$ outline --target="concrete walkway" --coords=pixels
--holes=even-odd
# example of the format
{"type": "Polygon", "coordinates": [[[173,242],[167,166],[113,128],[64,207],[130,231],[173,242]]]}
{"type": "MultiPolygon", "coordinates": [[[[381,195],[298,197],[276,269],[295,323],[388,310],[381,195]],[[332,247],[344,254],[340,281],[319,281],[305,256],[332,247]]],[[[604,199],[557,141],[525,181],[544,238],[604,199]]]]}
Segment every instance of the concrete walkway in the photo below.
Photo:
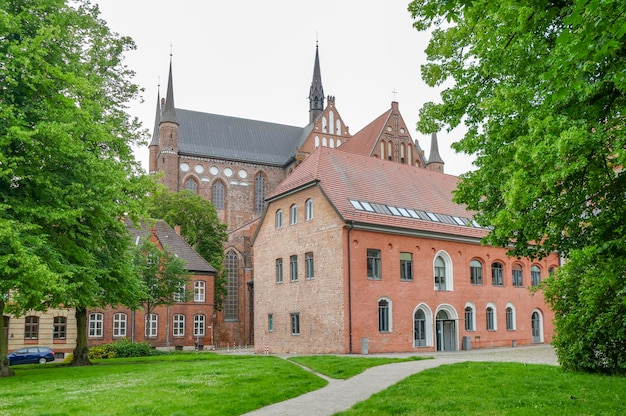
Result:
{"type": "Polygon", "coordinates": [[[345,410],[411,375],[423,370],[447,364],[469,361],[500,361],[558,365],[555,353],[551,345],[532,346],[511,348],[500,348],[442,353],[420,354],[393,354],[369,355],[369,357],[405,357],[419,355],[434,357],[434,359],[397,363],[373,367],[347,380],[336,380],[317,374],[329,381],[327,386],[292,399],[270,405],[246,414],[257,416],[319,416],[330,415],[345,410]]]}

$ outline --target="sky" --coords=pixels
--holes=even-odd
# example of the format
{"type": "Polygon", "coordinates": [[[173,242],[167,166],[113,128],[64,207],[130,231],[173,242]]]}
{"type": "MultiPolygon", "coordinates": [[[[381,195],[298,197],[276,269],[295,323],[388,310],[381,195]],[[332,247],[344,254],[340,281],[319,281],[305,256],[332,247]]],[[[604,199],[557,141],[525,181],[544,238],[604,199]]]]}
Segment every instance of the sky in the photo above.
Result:
{"type": "MultiPolygon", "coordinates": [[[[308,122],[308,96],[312,78],[316,43],[319,47],[322,82],[325,95],[334,95],[336,108],[353,135],[390,108],[392,101],[396,101],[413,139],[418,141],[428,158],[431,145],[430,136],[419,133],[415,129],[420,107],[427,101],[440,101],[439,90],[427,86],[421,79],[420,66],[426,63],[425,49],[430,36],[413,28],[407,0],[320,0],[305,2],[293,0],[238,1],[192,0],[93,0],[100,7],[101,15],[111,30],[134,40],[138,49],[126,53],[126,65],[136,73],[133,81],[143,88],[143,103],[131,103],[128,114],[139,119],[151,135],[154,122],[157,94],[165,95],[171,53],[173,69],[174,101],[177,108],[304,127],[308,122]]],[[[454,152],[450,145],[462,137],[463,129],[459,127],[451,132],[438,132],[440,154],[444,161],[446,173],[457,175],[473,169],[471,156],[454,152]]],[[[134,153],[147,171],[148,148],[143,146],[134,153]]]]}

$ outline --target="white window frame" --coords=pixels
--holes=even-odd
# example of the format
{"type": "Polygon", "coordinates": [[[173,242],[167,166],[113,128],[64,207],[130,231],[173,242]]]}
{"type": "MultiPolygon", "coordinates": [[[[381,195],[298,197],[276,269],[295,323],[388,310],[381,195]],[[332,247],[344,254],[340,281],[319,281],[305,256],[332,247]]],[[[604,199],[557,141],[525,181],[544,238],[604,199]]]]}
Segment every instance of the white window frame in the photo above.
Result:
{"type": "Polygon", "coordinates": [[[88,336],[91,338],[101,338],[103,335],[103,327],[104,315],[101,313],[92,313],[89,315],[88,326],[88,336]]]}
{"type": "Polygon", "coordinates": [[[497,310],[495,304],[489,302],[486,307],[485,310],[486,322],[485,320],[486,327],[485,327],[487,331],[497,331],[497,310]],[[492,317],[491,321],[492,326],[490,328],[489,322],[490,324],[488,308],[492,308],[492,317]]]}
{"type": "Polygon", "coordinates": [[[307,199],[305,203],[305,217],[306,221],[312,220],[313,218],[313,200],[311,199],[307,199]]]}
{"type": "Polygon", "coordinates": [[[146,323],[145,333],[148,338],[154,337],[155,339],[158,335],[158,314],[152,313],[147,316],[146,323]]]}
{"type": "Polygon", "coordinates": [[[281,229],[283,226],[283,214],[282,209],[278,209],[275,214],[275,228],[277,229],[281,229]]]}
{"type": "Polygon", "coordinates": [[[198,280],[194,282],[194,302],[205,302],[206,297],[205,292],[205,282],[200,280],[198,280]]]}
{"type": "Polygon", "coordinates": [[[290,225],[294,225],[297,224],[297,217],[298,209],[297,204],[292,204],[290,207],[290,225]]]}
{"type": "Polygon", "coordinates": [[[206,333],[205,329],[206,327],[206,319],[205,315],[199,314],[195,315],[194,316],[194,331],[193,336],[196,337],[204,337],[206,333]]]}
{"type": "Polygon", "coordinates": [[[185,333],[185,315],[183,314],[174,314],[172,320],[173,318],[173,328],[172,333],[173,337],[184,337],[185,333]]]}
{"type": "Polygon", "coordinates": [[[115,313],[113,317],[113,331],[112,336],[115,338],[122,337],[126,337],[127,319],[127,315],[124,313],[115,313]]]}

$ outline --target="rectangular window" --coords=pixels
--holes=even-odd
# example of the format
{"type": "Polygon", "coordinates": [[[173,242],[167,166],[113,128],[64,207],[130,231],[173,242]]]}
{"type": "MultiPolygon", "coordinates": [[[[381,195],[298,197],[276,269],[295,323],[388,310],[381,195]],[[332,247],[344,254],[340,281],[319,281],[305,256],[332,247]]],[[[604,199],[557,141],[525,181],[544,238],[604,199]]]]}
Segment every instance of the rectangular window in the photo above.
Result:
{"type": "Polygon", "coordinates": [[[183,337],[185,334],[185,315],[181,314],[175,314],[173,317],[173,329],[172,333],[174,337],[183,337]]]}
{"type": "Polygon", "coordinates": [[[300,334],[300,330],[299,313],[292,313],[290,314],[291,322],[291,334],[294,335],[298,335],[300,334]]]}
{"type": "Polygon", "coordinates": [[[298,255],[294,255],[290,256],[290,278],[291,282],[296,282],[298,279],[297,257],[297,256],[298,255]]]}
{"type": "Polygon", "coordinates": [[[195,281],[194,284],[194,302],[205,302],[205,282],[203,281],[195,281]]]}
{"type": "Polygon", "coordinates": [[[89,315],[88,325],[89,331],[88,333],[89,337],[103,337],[103,314],[99,313],[93,313],[89,315]]]}
{"type": "Polygon", "coordinates": [[[503,268],[501,264],[499,263],[494,263],[492,266],[492,282],[493,286],[503,286],[503,268]]]}
{"type": "Polygon", "coordinates": [[[539,267],[533,265],[531,268],[531,285],[534,287],[539,286],[541,279],[541,271],[539,267]]]}
{"type": "Polygon", "coordinates": [[[195,315],[194,318],[194,337],[204,337],[205,335],[205,316],[203,315],[195,315]]]}
{"type": "Polygon", "coordinates": [[[35,316],[27,316],[25,319],[25,325],[24,340],[38,340],[38,334],[39,318],[35,316]]]}
{"type": "Polygon", "coordinates": [[[413,280],[413,266],[412,253],[400,252],[400,279],[402,280],[409,281],[413,280]]]}
{"type": "Polygon", "coordinates": [[[156,314],[151,314],[147,316],[146,321],[146,325],[145,332],[148,338],[149,337],[157,337],[158,333],[158,315],[156,314]]]}
{"type": "Polygon", "coordinates": [[[66,339],[67,331],[66,332],[67,326],[67,318],[65,317],[55,317],[54,320],[53,335],[53,339],[57,340],[62,340],[66,339]]]}
{"type": "Polygon", "coordinates": [[[312,252],[309,252],[305,253],[305,263],[306,279],[313,279],[314,277],[314,257],[312,252]]]}
{"type": "Polygon", "coordinates": [[[470,263],[471,284],[476,285],[483,285],[482,264],[480,261],[476,260],[472,260],[470,263]]]}
{"type": "Polygon", "coordinates": [[[375,249],[367,249],[367,278],[370,279],[381,280],[381,250],[375,249]]]}
{"type": "Polygon", "coordinates": [[[513,268],[512,273],[512,283],[514,287],[522,287],[523,285],[523,271],[521,267],[519,268],[513,268]]]}
{"type": "Polygon", "coordinates": [[[126,314],[122,313],[115,313],[113,319],[113,337],[125,337],[126,335],[126,314]]]}
{"type": "Polygon", "coordinates": [[[279,283],[283,283],[283,262],[282,258],[278,258],[280,259],[276,259],[276,282],[279,283]]]}
{"type": "Polygon", "coordinates": [[[174,293],[173,298],[174,302],[183,302],[185,299],[186,295],[185,290],[185,285],[181,283],[178,287],[177,291],[174,293]]]}
{"type": "Polygon", "coordinates": [[[273,332],[274,329],[273,314],[268,314],[268,330],[269,332],[273,332]]]}

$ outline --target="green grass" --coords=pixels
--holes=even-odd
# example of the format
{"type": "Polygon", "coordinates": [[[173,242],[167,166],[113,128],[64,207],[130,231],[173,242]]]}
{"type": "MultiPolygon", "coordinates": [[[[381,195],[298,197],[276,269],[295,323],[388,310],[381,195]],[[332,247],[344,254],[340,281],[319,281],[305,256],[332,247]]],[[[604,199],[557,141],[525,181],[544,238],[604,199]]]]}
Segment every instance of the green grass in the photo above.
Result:
{"type": "Polygon", "coordinates": [[[345,356],[319,355],[315,356],[299,356],[288,359],[306,367],[318,373],[334,379],[347,379],[361,373],[371,367],[387,364],[409,361],[421,360],[425,358],[415,356],[404,358],[370,357],[372,358],[345,356]]]}
{"type": "Polygon", "coordinates": [[[56,364],[13,366],[16,376],[8,378],[0,378],[0,415],[78,416],[83,415],[152,415],[237,415],[323,387],[328,382],[293,364],[280,358],[269,356],[228,356],[203,353],[199,354],[180,354],[132,359],[95,360],[96,365],[84,367],[69,367],[56,364]]]}
{"type": "Polygon", "coordinates": [[[626,415],[626,378],[584,374],[567,373],[558,367],[543,365],[527,365],[516,363],[495,363],[469,362],[452,365],[445,365],[418,373],[356,405],[351,410],[337,414],[342,416],[361,415],[566,415],[626,415]]]}

